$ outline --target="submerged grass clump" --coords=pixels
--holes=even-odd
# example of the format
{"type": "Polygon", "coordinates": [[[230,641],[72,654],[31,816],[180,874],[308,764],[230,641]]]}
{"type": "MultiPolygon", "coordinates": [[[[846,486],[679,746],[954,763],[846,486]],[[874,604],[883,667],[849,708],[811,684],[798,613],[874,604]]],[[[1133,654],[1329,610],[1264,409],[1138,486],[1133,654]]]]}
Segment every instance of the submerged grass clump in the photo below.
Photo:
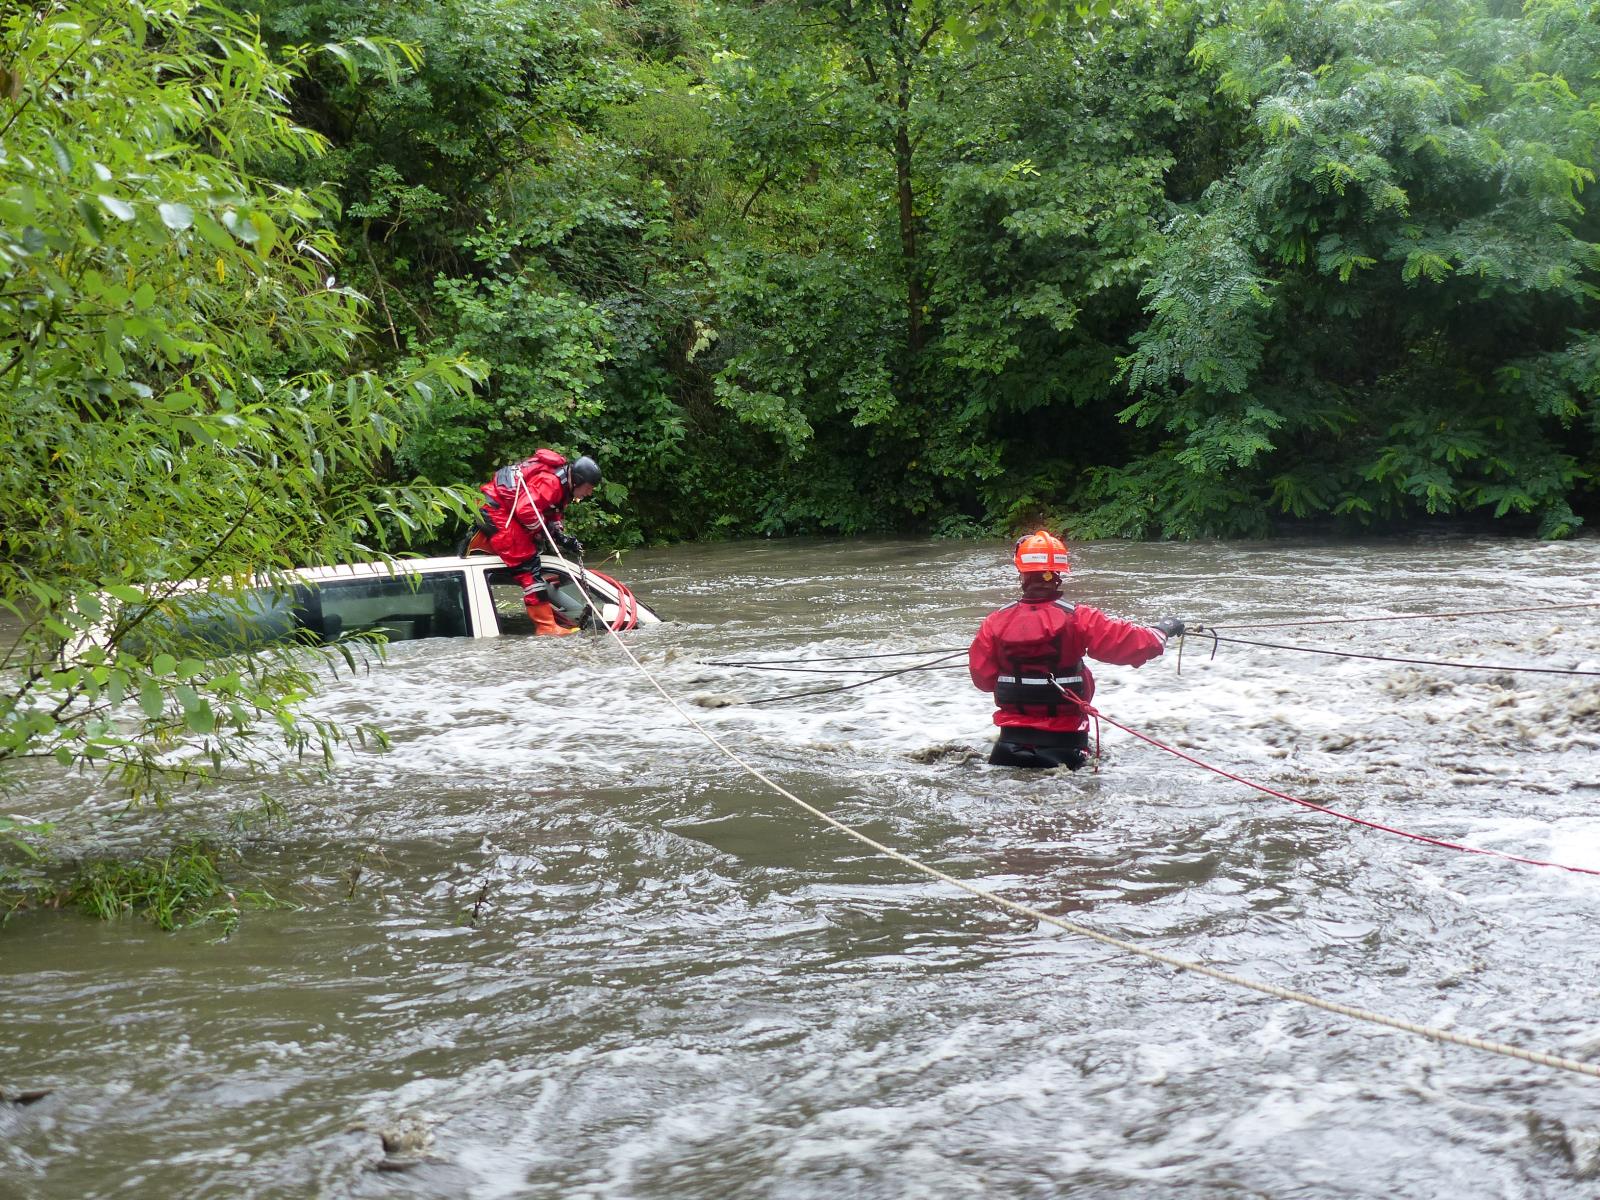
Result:
{"type": "Polygon", "coordinates": [[[224,938],[234,931],[244,910],[290,907],[266,891],[231,889],[219,868],[219,860],[238,857],[234,852],[197,838],[177,845],[162,857],[151,856],[134,862],[103,860],[84,864],[67,888],[62,900],[106,921],[137,913],[168,931],[196,924],[219,922],[224,938]]]}

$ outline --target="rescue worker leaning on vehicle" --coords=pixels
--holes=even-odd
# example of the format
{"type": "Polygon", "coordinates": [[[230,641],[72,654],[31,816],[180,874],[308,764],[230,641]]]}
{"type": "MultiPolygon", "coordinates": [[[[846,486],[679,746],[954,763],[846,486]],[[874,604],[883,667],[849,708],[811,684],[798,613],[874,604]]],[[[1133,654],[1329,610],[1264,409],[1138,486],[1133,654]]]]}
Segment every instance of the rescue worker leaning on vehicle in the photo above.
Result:
{"type": "Polygon", "coordinates": [[[1135,667],[1164,653],[1166,638],[1184,633],[1184,622],[1168,617],[1149,627],[1114,619],[1089,606],[1062,601],[1062,577],[1069,569],[1067,548],[1061,540],[1042,530],[1018,539],[1013,558],[1020,575],[1022,598],[986,616],[969,648],[969,670],[975,687],[993,693],[997,707],[992,721],[1001,728],[989,760],[992,764],[1021,767],[1081,767],[1087,759],[1087,717],[1075,697],[1087,703],[1094,695],[1094,680],[1084,660],[1086,655],[1104,662],[1135,667]]]}
{"type": "Polygon", "coordinates": [[[564,531],[562,518],[568,504],[586,499],[601,481],[600,466],[586,454],[570,463],[555,450],[539,449],[527,460],[500,468],[479,490],[488,498],[482,510],[489,546],[512,569],[523,590],[523,602],[538,635],[561,636],[578,632],[577,627],[559,624],[540,570],[539,550],[557,551],[571,558],[581,558],[583,545],[564,531]]]}

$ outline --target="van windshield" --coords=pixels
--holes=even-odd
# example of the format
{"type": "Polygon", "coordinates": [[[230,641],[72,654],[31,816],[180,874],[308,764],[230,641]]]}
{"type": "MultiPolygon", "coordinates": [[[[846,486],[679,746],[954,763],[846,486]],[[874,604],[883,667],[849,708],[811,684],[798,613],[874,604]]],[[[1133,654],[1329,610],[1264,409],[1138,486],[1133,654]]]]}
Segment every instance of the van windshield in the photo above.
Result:
{"type": "Polygon", "coordinates": [[[121,644],[121,649],[141,657],[158,648],[204,654],[243,653],[294,640],[300,627],[295,613],[295,589],[288,587],[246,589],[235,592],[184,592],[161,601],[154,609],[140,612],[121,644]]]}

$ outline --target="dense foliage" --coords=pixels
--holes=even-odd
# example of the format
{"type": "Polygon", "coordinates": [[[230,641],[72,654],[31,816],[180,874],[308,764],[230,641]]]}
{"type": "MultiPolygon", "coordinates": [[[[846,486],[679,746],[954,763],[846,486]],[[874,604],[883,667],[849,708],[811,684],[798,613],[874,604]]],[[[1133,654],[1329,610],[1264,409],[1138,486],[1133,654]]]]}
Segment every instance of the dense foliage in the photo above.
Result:
{"type": "Polygon", "coordinates": [[[585,534],[614,542],[763,533],[913,529],[968,533],[1054,518],[1085,534],[1267,533],[1281,519],[1393,520],[1424,514],[1529,515],[1546,536],[1569,532],[1594,505],[1600,438],[1593,167],[1600,130],[1600,45],[1593,2],[1530,0],[1520,11],[1474,0],[1200,1],[1144,11],[1012,2],[808,0],[692,5],[683,0],[431,0],[381,7],[350,0],[242,0],[244,16],[195,0],[120,5],[54,0],[6,15],[0,97],[0,380],[5,384],[1,600],[27,620],[0,756],[113,757],[148,776],[154,752],[111,722],[104,705],[137,694],[150,727],[236,734],[304,681],[283,663],[243,700],[237,672],[205,673],[175,648],[116,660],[80,636],[111,619],[104,596],[161,601],[192,575],[240,577],[373,552],[421,528],[447,541],[450,494],[540,443],[597,454],[609,472],[585,534]]]}
{"type": "Polygon", "coordinates": [[[1594,327],[1596,222],[1586,203],[1600,133],[1593,10],[1537,0],[1516,16],[1457,0],[1330,6],[1275,2],[1229,9],[1229,22],[1207,28],[1192,56],[1249,115],[1248,135],[1225,175],[1174,217],[1144,292],[1151,319],[1137,335],[1125,378],[1138,398],[1125,415],[1166,435],[1131,464],[1102,473],[1099,493],[1115,506],[1114,531],[1195,534],[1215,529],[1265,532],[1268,514],[1382,516],[1473,511],[1537,514],[1540,533],[1557,536],[1573,528],[1573,491],[1595,473],[1599,350],[1594,327]]]}
{"type": "Polygon", "coordinates": [[[389,81],[354,81],[327,60],[295,85],[294,113],[332,141],[330,156],[279,170],[302,184],[326,177],[341,196],[350,278],[380,306],[365,355],[387,365],[449,351],[484,363],[486,386],[434,402],[399,450],[399,467],[463,485],[540,442],[598,453],[610,468],[603,503],[588,514],[615,541],[814,531],[919,530],[974,532],[1054,518],[1083,534],[1261,533],[1294,518],[1335,517],[1352,525],[1432,514],[1528,515],[1557,536],[1595,507],[1594,222],[1589,210],[1598,63],[1592,4],[1539,0],[1520,11],[1478,2],[1200,3],[1113,12],[1050,4],[802,0],[694,5],[682,0],[422,0],[404,9],[341,0],[248,0],[277,45],[383,36],[414,46],[421,62],[389,81]]]}
{"type": "Polygon", "coordinates": [[[14,620],[0,702],[0,778],[30,758],[106,766],[135,797],[284,753],[326,753],[343,731],[295,718],[295,704],[316,682],[318,662],[290,652],[202,656],[184,582],[204,576],[220,583],[212,623],[248,612],[247,584],[267,585],[294,565],[372,557],[384,545],[456,511],[450,498],[427,486],[380,487],[404,417],[426,399],[461,392],[471,381],[462,366],[440,359],[390,376],[349,366],[364,303],[336,281],[337,247],[324,222],[331,195],[283,186],[258,174],[262,161],[317,152],[320,140],[288,119],[282,96],[301,60],[274,61],[248,25],[226,12],[180,0],[106,8],[63,0],[32,12],[10,11],[0,29],[9,100],[0,112],[0,445],[0,604],[14,620]]]}

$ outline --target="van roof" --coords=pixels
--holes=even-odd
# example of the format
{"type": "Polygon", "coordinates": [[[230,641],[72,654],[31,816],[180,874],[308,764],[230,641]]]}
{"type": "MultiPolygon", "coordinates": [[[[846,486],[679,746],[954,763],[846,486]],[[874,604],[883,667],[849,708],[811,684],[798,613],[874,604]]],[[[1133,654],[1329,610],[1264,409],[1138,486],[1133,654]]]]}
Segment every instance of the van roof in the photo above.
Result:
{"type": "Polygon", "coordinates": [[[446,570],[458,570],[476,565],[504,566],[500,560],[482,556],[469,559],[455,556],[415,559],[398,559],[297,569],[289,573],[293,578],[310,582],[355,578],[380,578],[415,573],[428,573],[446,570]]]}

